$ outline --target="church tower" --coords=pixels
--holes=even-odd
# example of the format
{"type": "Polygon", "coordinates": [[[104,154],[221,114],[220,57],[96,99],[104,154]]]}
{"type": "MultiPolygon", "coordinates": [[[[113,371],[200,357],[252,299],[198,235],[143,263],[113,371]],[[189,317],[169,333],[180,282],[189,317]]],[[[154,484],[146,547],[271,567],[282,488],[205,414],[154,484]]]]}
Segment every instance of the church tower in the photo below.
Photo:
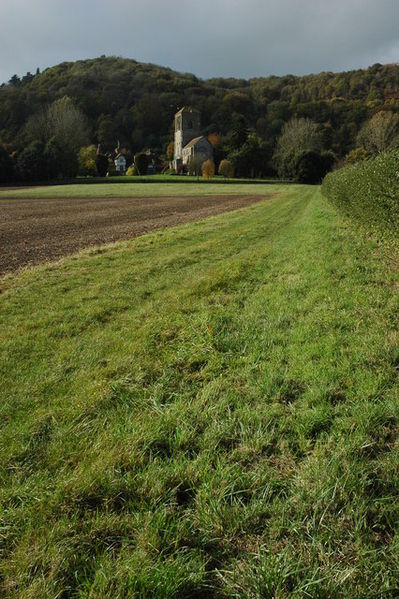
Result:
{"type": "Polygon", "coordinates": [[[190,107],[184,107],[175,114],[175,128],[174,151],[174,168],[177,170],[182,163],[183,149],[191,140],[199,136],[200,136],[200,112],[190,107]]]}

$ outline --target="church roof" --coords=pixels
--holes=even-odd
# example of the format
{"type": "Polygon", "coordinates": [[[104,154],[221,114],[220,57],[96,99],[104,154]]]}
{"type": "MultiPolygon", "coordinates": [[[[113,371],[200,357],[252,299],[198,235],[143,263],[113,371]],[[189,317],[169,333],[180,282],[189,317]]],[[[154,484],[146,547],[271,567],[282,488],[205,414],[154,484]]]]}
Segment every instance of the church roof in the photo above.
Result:
{"type": "Polygon", "coordinates": [[[186,111],[189,112],[195,112],[197,113],[201,112],[196,109],[191,107],[184,106],[184,107],[179,110],[176,114],[177,115],[181,114],[186,111]]]}
{"type": "Polygon", "coordinates": [[[203,136],[198,136],[190,141],[184,148],[184,149],[193,147],[195,145],[199,142],[203,140],[209,141],[203,136]]]}

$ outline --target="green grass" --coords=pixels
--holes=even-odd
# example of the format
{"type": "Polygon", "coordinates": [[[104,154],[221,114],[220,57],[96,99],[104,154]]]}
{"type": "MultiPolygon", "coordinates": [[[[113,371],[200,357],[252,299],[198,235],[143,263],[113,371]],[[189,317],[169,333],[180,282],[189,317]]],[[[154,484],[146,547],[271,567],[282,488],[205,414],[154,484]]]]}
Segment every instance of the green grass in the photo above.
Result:
{"type": "Polygon", "coordinates": [[[397,597],[399,592],[398,499],[399,458],[398,429],[398,274],[382,247],[359,233],[322,198],[318,188],[291,186],[270,201],[224,215],[98,249],[2,280],[0,302],[1,368],[1,556],[0,595],[16,598],[180,598],[397,597]]]}
{"type": "Polygon", "coordinates": [[[83,198],[90,197],[150,197],[212,195],[224,195],[228,194],[241,195],[261,195],[271,190],[275,191],[280,185],[275,185],[244,183],[229,184],[229,183],[196,182],[185,185],[184,183],[176,185],[167,182],[149,183],[102,183],[42,186],[0,191],[0,198],[83,198]]]}
{"type": "Polygon", "coordinates": [[[112,176],[104,178],[90,177],[84,178],[85,183],[89,183],[92,181],[106,183],[109,181],[120,183],[131,182],[129,183],[142,182],[154,183],[159,182],[180,183],[184,184],[188,182],[199,182],[205,184],[211,183],[222,184],[228,183],[233,184],[238,184],[247,183],[251,184],[258,183],[262,184],[269,183],[277,183],[282,182],[275,178],[264,179],[258,178],[239,178],[235,177],[231,178],[226,178],[220,175],[214,176],[211,181],[205,179],[200,176],[184,175],[157,174],[153,175],[133,176],[126,175],[121,178],[120,176],[112,176]]]}

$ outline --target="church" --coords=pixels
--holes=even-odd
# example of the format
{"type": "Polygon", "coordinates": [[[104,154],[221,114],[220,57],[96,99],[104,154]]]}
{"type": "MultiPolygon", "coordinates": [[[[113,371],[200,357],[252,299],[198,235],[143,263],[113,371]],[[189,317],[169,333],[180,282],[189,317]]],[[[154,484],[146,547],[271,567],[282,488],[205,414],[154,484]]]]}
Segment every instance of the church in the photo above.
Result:
{"type": "Polygon", "coordinates": [[[199,110],[189,107],[184,107],[175,114],[175,130],[173,167],[177,173],[187,168],[191,161],[195,160],[201,163],[209,159],[214,160],[213,148],[219,142],[220,134],[216,128],[209,128],[206,135],[202,135],[200,131],[201,127],[199,110]]]}

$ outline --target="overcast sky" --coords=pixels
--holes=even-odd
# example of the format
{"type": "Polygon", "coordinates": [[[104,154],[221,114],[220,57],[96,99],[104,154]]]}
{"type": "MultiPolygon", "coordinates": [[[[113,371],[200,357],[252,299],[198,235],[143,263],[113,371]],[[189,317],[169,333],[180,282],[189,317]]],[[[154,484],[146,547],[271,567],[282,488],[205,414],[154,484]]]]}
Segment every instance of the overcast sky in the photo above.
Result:
{"type": "Polygon", "coordinates": [[[20,75],[63,62],[105,55],[116,55],[170,67],[180,71],[195,73],[198,77],[227,76],[244,77],[289,74],[303,74],[327,70],[338,71],[368,66],[375,63],[399,62],[399,0],[32,0],[0,0],[0,82],[7,81],[15,73],[20,75]]]}

